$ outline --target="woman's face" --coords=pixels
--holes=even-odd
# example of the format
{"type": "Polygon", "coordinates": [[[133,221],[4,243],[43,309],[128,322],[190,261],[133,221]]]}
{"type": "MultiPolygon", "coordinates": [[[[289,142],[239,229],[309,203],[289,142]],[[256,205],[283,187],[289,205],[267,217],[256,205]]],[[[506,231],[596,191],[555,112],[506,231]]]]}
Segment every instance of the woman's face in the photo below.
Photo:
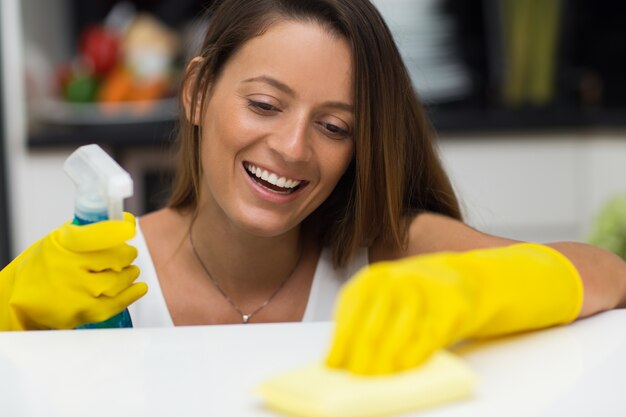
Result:
{"type": "Polygon", "coordinates": [[[202,127],[201,159],[203,169],[201,199],[202,210],[209,210],[213,215],[222,216],[234,226],[257,236],[279,236],[296,227],[327,198],[347,168],[353,156],[354,144],[352,139],[353,119],[352,68],[350,45],[345,39],[330,34],[317,24],[283,21],[273,25],[262,35],[248,41],[229,60],[207,96],[206,111],[199,121],[202,127]]]}

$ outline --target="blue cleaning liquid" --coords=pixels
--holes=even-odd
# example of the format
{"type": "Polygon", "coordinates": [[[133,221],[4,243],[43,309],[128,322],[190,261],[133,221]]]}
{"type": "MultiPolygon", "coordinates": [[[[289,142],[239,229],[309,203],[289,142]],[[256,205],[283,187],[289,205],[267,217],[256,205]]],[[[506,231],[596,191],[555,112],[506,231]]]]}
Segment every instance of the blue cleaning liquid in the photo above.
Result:
{"type": "MultiPolygon", "coordinates": [[[[77,327],[76,329],[92,329],[115,328],[133,328],[131,317],[128,309],[123,309],[125,310],[112,317],[104,321],[96,323],[92,323],[77,327]]],[[[102,213],[100,214],[90,214],[90,219],[88,220],[81,218],[76,215],[71,223],[78,225],[85,225],[108,219],[107,213],[102,213]]]]}

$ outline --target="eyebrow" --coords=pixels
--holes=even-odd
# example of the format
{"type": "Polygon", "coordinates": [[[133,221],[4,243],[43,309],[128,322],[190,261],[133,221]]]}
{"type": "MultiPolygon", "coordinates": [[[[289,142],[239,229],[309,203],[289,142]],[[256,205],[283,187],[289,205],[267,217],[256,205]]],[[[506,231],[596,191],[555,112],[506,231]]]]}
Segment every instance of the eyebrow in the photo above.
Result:
{"type": "Polygon", "coordinates": [[[243,81],[246,82],[263,82],[268,84],[288,94],[292,97],[296,95],[294,90],[282,82],[274,78],[270,77],[266,75],[261,75],[261,76],[250,78],[243,81]]]}
{"type": "MultiPolygon", "coordinates": [[[[247,80],[242,81],[246,83],[253,82],[263,82],[272,86],[279,90],[284,92],[294,98],[296,95],[295,91],[287,85],[280,81],[276,79],[266,75],[262,75],[256,77],[245,79],[247,80]]],[[[325,101],[324,106],[336,108],[350,112],[354,112],[354,107],[351,105],[343,102],[331,101],[326,103],[325,101]]]]}

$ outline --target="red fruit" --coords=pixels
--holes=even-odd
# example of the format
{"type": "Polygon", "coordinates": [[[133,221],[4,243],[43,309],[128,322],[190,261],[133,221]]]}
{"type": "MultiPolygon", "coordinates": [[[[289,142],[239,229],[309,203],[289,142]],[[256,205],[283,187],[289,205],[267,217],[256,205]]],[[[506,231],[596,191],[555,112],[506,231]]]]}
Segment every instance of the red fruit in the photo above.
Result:
{"type": "Polygon", "coordinates": [[[54,74],[54,85],[55,91],[61,95],[65,89],[65,87],[69,81],[72,75],[72,72],[70,63],[65,63],[59,66],[58,66],[54,74]]]}
{"type": "Polygon", "coordinates": [[[96,75],[102,76],[108,73],[116,64],[118,60],[120,46],[120,42],[116,34],[101,25],[92,25],[85,29],[81,35],[79,41],[79,50],[82,56],[91,62],[94,71],[96,75]]]}
{"type": "Polygon", "coordinates": [[[54,83],[55,93],[59,96],[65,96],[67,91],[67,85],[73,80],[77,78],[91,77],[95,78],[92,62],[82,57],[78,57],[73,59],[58,66],[54,74],[54,83]]]}

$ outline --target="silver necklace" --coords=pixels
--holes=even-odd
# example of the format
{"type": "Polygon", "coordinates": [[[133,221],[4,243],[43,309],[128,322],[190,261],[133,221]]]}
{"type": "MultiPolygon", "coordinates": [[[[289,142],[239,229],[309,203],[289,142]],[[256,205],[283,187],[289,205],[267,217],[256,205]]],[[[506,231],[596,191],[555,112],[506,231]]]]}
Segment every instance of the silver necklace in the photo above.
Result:
{"type": "Polygon", "coordinates": [[[298,256],[298,259],[290,273],[285,277],[273,292],[263,303],[250,313],[244,313],[234,301],[219,284],[214,278],[212,274],[209,271],[207,267],[200,257],[197,250],[192,237],[192,233],[190,230],[189,235],[190,244],[195,257],[213,284],[229,304],[241,315],[243,324],[247,324],[251,318],[268,305],[283,287],[293,274],[299,262],[300,258],[298,256]]]}

